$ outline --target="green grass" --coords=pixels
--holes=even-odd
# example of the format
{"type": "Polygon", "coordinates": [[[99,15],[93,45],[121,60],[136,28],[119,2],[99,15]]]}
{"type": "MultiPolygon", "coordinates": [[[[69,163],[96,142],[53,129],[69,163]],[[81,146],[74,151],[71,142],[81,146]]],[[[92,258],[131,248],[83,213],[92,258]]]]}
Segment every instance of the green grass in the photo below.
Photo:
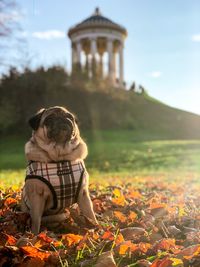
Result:
{"type": "MultiPolygon", "coordinates": [[[[155,174],[186,173],[193,173],[200,174],[200,140],[149,140],[144,134],[136,133],[133,131],[96,131],[84,133],[84,136],[89,148],[89,155],[86,161],[86,165],[92,177],[96,178],[101,177],[114,177],[115,175],[130,176],[155,174]]],[[[26,141],[26,137],[4,137],[0,145],[0,180],[9,185],[15,184],[21,182],[24,178],[26,163],[24,155],[24,144],[26,141]]]]}
{"type": "Polygon", "coordinates": [[[87,164],[88,168],[111,172],[145,173],[170,172],[178,171],[191,172],[200,172],[200,140],[152,140],[148,141],[141,137],[137,137],[134,132],[129,131],[113,132],[112,131],[106,132],[96,132],[95,137],[88,139],[89,151],[89,156],[87,160],[87,164]]]}

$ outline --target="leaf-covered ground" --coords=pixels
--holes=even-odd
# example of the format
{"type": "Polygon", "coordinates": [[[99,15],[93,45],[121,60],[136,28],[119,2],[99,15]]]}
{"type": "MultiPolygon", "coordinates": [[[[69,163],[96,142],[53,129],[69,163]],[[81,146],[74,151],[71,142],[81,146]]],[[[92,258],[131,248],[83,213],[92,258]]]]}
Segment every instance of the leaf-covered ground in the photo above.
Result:
{"type": "Polygon", "coordinates": [[[37,236],[33,236],[30,232],[30,219],[28,215],[20,212],[20,189],[10,188],[0,191],[0,266],[4,267],[11,266],[30,267],[35,266],[39,267],[46,266],[52,267],[57,266],[78,266],[87,267],[94,266],[98,267],[131,266],[148,267],[193,266],[200,267],[200,185],[198,178],[188,177],[179,179],[172,177],[166,180],[162,177],[137,177],[126,179],[113,178],[111,182],[102,182],[91,184],[90,189],[94,207],[99,223],[96,227],[91,221],[81,215],[76,205],[67,210],[68,218],[64,223],[55,229],[47,229],[42,226],[42,232],[37,236]]]}

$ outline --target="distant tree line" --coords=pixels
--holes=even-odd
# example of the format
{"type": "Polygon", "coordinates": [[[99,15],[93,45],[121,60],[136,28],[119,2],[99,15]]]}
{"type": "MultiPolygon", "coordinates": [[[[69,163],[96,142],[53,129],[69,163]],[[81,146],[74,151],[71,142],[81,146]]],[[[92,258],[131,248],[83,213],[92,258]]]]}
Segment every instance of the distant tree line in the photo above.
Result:
{"type": "MultiPolygon", "coordinates": [[[[102,110],[105,109],[104,102],[105,104],[104,98],[111,99],[116,96],[119,98],[126,94],[125,90],[110,87],[108,80],[98,81],[98,79],[88,79],[83,72],[72,73],[70,76],[62,66],[53,66],[46,69],[43,67],[33,70],[26,68],[23,72],[19,72],[16,68],[10,68],[9,73],[2,76],[0,80],[0,133],[13,132],[23,132],[27,125],[27,120],[37,109],[54,105],[62,105],[66,106],[76,113],[81,119],[84,128],[98,127],[93,120],[95,120],[94,116],[100,116],[95,108],[94,103],[100,108],[102,100],[102,110]]],[[[111,113],[117,112],[115,107],[114,110],[108,111],[111,113]]],[[[106,125],[106,121],[102,124],[106,125]]]]}
{"type": "Polygon", "coordinates": [[[133,130],[133,134],[138,131],[145,135],[147,133],[158,138],[199,138],[200,128],[200,117],[180,110],[173,109],[150,97],[142,86],[133,86],[128,90],[113,87],[109,85],[109,81],[100,81],[89,79],[82,73],[69,75],[63,67],[59,66],[53,66],[46,69],[43,66],[34,70],[27,68],[20,72],[14,68],[10,68],[9,72],[0,78],[0,134],[19,134],[30,135],[31,130],[27,122],[31,115],[42,107],[47,107],[57,105],[65,106],[77,116],[79,123],[80,129],[88,129],[96,135],[96,130],[102,129],[129,130],[133,130]]]}

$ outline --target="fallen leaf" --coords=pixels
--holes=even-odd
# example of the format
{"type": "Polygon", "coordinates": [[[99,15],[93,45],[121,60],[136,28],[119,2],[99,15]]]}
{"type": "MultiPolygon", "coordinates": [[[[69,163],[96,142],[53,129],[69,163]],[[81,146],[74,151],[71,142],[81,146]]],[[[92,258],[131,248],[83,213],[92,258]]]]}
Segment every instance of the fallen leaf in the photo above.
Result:
{"type": "Polygon", "coordinates": [[[118,220],[119,218],[119,221],[123,223],[126,222],[127,218],[122,212],[118,211],[114,211],[114,215],[118,220]]]}
{"type": "Polygon", "coordinates": [[[0,233],[0,245],[3,246],[7,245],[8,246],[15,246],[17,242],[17,240],[14,236],[4,233],[0,233]]]}
{"type": "Polygon", "coordinates": [[[183,258],[187,259],[191,259],[195,256],[199,255],[200,253],[200,246],[198,243],[197,245],[193,245],[186,248],[182,250],[178,253],[177,252],[177,256],[183,258]]]}
{"type": "Polygon", "coordinates": [[[45,251],[43,252],[38,249],[34,247],[28,246],[24,246],[20,248],[22,252],[29,256],[33,258],[38,258],[42,260],[44,260],[48,258],[51,254],[50,252],[45,251]]]}
{"type": "Polygon", "coordinates": [[[128,216],[128,218],[130,221],[134,221],[137,217],[137,213],[136,213],[132,211],[131,210],[128,216]]]}
{"type": "Polygon", "coordinates": [[[152,263],[147,260],[143,259],[139,260],[137,262],[137,267],[147,267],[151,266],[152,263]]]}
{"type": "Polygon", "coordinates": [[[84,237],[80,235],[70,234],[64,234],[66,235],[62,235],[62,241],[63,243],[68,245],[69,246],[75,245],[79,243],[83,238],[84,237]]]}
{"type": "Polygon", "coordinates": [[[144,235],[146,233],[145,229],[138,227],[129,227],[127,228],[121,229],[120,231],[123,236],[125,240],[129,240],[134,239],[135,235],[136,236],[144,235]]]}
{"type": "Polygon", "coordinates": [[[179,229],[174,225],[167,227],[167,229],[170,234],[175,236],[181,233],[181,230],[179,229]]]}
{"type": "Polygon", "coordinates": [[[95,266],[96,267],[117,267],[117,266],[114,259],[113,254],[111,251],[107,251],[109,252],[105,252],[100,255],[97,260],[97,262],[95,266]]]}
{"type": "Polygon", "coordinates": [[[121,245],[120,243],[119,250],[119,254],[121,255],[125,255],[127,251],[129,251],[133,252],[137,250],[138,248],[139,247],[135,244],[134,244],[130,241],[127,241],[123,242],[121,245]]]}
{"type": "Polygon", "coordinates": [[[136,191],[132,190],[134,191],[131,190],[127,195],[128,198],[137,199],[141,199],[142,197],[141,193],[138,191],[136,191]]]}
{"type": "Polygon", "coordinates": [[[112,201],[113,203],[119,206],[125,206],[126,202],[125,198],[123,195],[117,198],[113,198],[112,201]]]}
{"type": "Polygon", "coordinates": [[[107,240],[114,240],[114,235],[111,231],[108,231],[104,232],[104,233],[102,237],[102,239],[107,240]]]}
{"type": "Polygon", "coordinates": [[[171,260],[167,257],[167,258],[160,259],[156,259],[155,262],[154,260],[151,266],[152,267],[172,267],[172,265],[173,261],[171,260]]]}
{"type": "Polygon", "coordinates": [[[25,262],[20,265],[20,267],[35,267],[35,266],[39,267],[43,267],[45,266],[45,262],[42,260],[38,258],[31,258],[25,261],[25,262]]]}
{"type": "Polygon", "coordinates": [[[167,251],[176,249],[175,239],[166,239],[168,238],[164,239],[166,238],[163,239],[159,241],[155,244],[153,249],[156,251],[161,250],[167,251]]]}

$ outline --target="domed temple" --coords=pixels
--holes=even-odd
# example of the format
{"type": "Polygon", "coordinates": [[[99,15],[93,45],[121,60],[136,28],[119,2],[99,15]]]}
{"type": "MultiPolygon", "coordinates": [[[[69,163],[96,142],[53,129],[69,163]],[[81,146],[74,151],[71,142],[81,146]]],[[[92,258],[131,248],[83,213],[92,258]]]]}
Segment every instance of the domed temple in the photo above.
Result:
{"type": "Polygon", "coordinates": [[[120,87],[124,87],[124,58],[123,53],[124,45],[124,41],[127,36],[127,32],[125,28],[118,24],[103,16],[98,8],[96,8],[94,14],[68,30],[68,35],[71,41],[72,53],[72,72],[74,67],[77,63],[81,68],[85,68],[90,79],[94,76],[92,65],[95,64],[98,68],[98,75],[102,77],[99,78],[108,78],[110,82],[113,86],[120,87]]]}

